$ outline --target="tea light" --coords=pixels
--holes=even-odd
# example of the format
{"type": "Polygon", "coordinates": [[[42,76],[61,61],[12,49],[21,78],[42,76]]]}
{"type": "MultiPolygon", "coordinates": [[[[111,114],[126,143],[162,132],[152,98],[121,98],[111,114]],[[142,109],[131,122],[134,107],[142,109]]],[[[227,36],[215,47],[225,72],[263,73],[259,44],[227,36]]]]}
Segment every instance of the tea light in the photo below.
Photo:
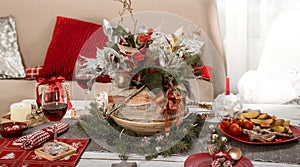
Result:
{"type": "Polygon", "coordinates": [[[27,115],[31,113],[32,107],[33,106],[29,103],[13,103],[12,105],[11,103],[10,109],[11,117],[10,119],[14,121],[17,121],[22,122],[26,121],[26,119],[27,115]]]}
{"type": "Polygon", "coordinates": [[[238,114],[237,113],[242,111],[243,105],[239,97],[235,95],[230,92],[230,79],[227,75],[225,83],[225,92],[217,96],[212,105],[212,108],[214,112],[216,112],[217,115],[224,117],[234,117],[238,114]]]}

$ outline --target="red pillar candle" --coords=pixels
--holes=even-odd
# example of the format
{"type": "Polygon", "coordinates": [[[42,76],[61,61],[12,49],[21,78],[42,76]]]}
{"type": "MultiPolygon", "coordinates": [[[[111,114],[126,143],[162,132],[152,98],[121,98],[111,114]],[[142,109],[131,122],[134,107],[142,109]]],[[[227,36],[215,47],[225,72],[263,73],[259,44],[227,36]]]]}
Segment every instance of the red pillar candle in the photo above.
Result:
{"type": "Polygon", "coordinates": [[[226,80],[226,84],[225,82],[226,86],[225,84],[226,88],[226,89],[225,92],[226,90],[225,94],[228,95],[230,94],[230,79],[227,75],[226,80]]]}

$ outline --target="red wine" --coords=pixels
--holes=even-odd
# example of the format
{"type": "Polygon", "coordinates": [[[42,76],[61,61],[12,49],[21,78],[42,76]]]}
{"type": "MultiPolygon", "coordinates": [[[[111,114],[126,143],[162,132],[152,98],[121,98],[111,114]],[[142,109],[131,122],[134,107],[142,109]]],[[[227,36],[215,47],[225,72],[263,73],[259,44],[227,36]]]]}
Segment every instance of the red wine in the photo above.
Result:
{"type": "Polygon", "coordinates": [[[38,96],[37,94],[36,101],[38,108],[40,108],[42,104],[42,94],[39,94],[38,96]]]}
{"type": "Polygon", "coordinates": [[[67,110],[67,105],[66,103],[58,102],[53,102],[43,105],[42,110],[45,116],[49,121],[53,122],[57,122],[61,120],[64,116],[67,110]]]}
{"type": "Polygon", "coordinates": [[[79,86],[83,89],[88,89],[88,85],[87,84],[90,79],[91,78],[78,78],[76,79],[79,86]]]}

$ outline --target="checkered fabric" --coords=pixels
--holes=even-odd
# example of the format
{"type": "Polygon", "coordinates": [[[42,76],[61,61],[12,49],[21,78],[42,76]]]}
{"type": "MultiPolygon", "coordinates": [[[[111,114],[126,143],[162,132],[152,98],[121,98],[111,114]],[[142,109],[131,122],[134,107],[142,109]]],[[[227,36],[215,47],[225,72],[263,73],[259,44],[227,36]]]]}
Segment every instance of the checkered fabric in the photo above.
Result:
{"type": "Polygon", "coordinates": [[[26,67],[25,69],[26,75],[25,79],[30,80],[35,80],[43,68],[43,66],[29,66],[31,67],[26,67]]]}
{"type": "Polygon", "coordinates": [[[212,160],[211,167],[221,167],[221,162],[217,161],[219,160],[214,160],[213,162],[212,160]]]}
{"type": "MultiPolygon", "coordinates": [[[[52,125],[51,127],[47,127],[40,130],[31,134],[24,136],[23,136],[19,138],[14,141],[14,145],[20,145],[22,149],[28,150],[38,146],[47,141],[53,138],[54,134],[53,131],[54,129],[52,125]]],[[[63,133],[68,130],[69,126],[68,124],[64,123],[58,123],[57,126],[57,135],[59,135],[63,133]]]]}
{"type": "Polygon", "coordinates": [[[223,164],[223,167],[232,167],[232,164],[230,160],[226,160],[223,164]]]}

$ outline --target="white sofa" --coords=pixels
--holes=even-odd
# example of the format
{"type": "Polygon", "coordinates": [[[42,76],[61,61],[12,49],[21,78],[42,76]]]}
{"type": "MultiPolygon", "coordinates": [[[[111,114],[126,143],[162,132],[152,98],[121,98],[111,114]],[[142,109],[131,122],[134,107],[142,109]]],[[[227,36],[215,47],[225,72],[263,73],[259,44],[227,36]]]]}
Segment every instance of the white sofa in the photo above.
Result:
{"type": "MultiPolygon", "coordinates": [[[[12,15],[15,17],[18,40],[24,66],[30,66],[43,65],[48,46],[51,40],[53,29],[55,24],[56,16],[63,16],[100,24],[101,24],[104,17],[109,20],[118,17],[118,12],[122,9],[121,4],[113,0],[49,0],[2,0],[0,7],[0,16],[12,15]]],[[[160,11],[172,13],[183,17],[191,21],[197,25],[202,29],[203,33],[207,35],[209,40],[207,43],[211,43],[212,48],[216,50],[206,52],[212,57],[211,63],[216,65],[213,68],[213,82],[214,96],[224,91],[224,85],[226,70],[226,65],[223,48],[220,36],[215,0],[139,0],[133,2],[134,12],[147,11],[160,11]]],[[[2,79],[0,82],[0,115],[9,112],[9,107],[12,103],[21,101],[24,99],[35,99],[35,92],[36,80],[2,79]]],[[[202,92],[208,96],[203,95],[204,100],[211,100],[210,85],[207,81],[201,81],[202,92]]],[[[72,84],[73,98],[83,98],[82,92],[78,88],[77,84],[72,84]]],[[[95,88],[97,91],[103,89],[109,90],[111,85],[107,84],[97,83],[95,88]]]]}

